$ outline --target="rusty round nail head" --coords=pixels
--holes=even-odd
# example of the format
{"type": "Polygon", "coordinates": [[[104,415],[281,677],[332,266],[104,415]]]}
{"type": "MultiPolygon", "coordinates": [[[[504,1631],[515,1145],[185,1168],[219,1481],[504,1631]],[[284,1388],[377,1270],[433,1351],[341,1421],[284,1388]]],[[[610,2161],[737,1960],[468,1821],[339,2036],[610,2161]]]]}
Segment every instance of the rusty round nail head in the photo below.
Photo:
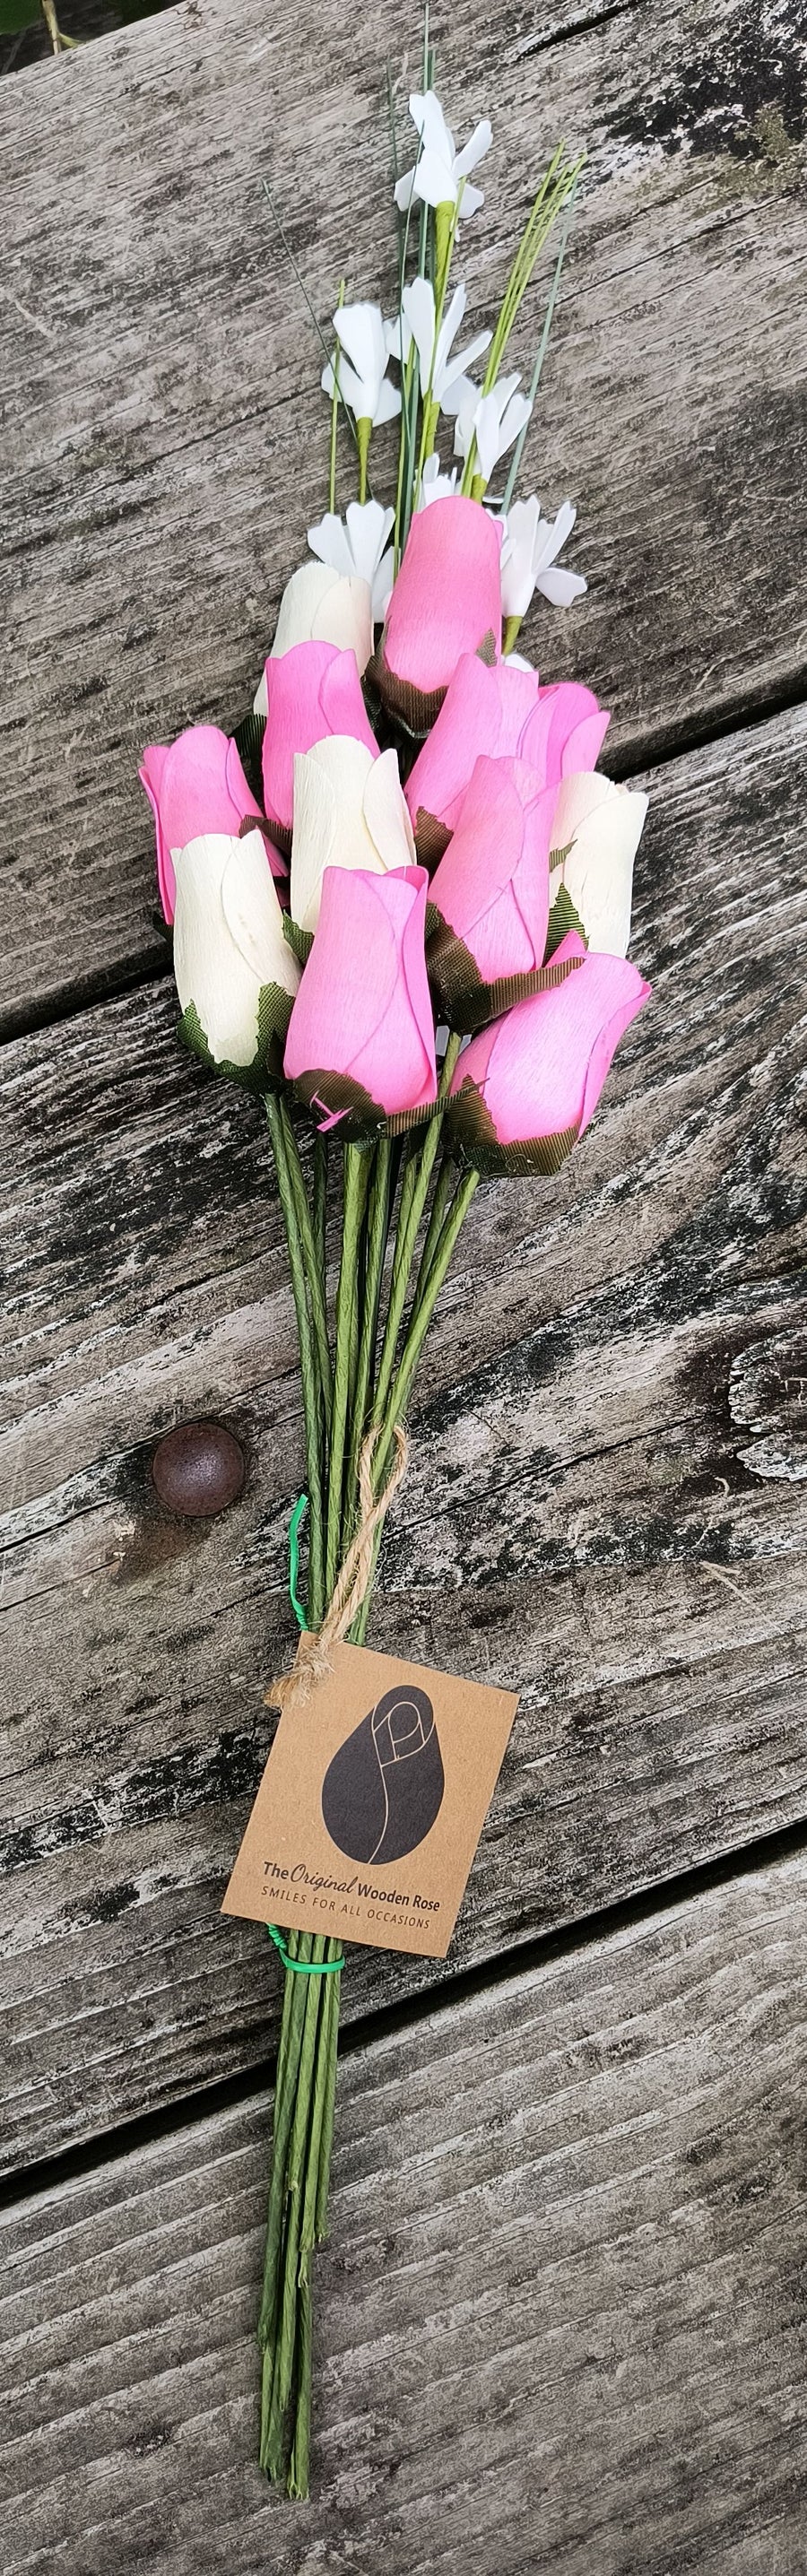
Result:
{"type": "Polygon", "coordinates": [[[152,1477],[159,1500],[168,1511],[183,1517],[213,1517],[231,1505],[242,1493],[245,1477],[244,1453],[234,1434],[218,1423],[204,1420],[181,1424],[157,1443],[152,1460],[152,1477]]]}

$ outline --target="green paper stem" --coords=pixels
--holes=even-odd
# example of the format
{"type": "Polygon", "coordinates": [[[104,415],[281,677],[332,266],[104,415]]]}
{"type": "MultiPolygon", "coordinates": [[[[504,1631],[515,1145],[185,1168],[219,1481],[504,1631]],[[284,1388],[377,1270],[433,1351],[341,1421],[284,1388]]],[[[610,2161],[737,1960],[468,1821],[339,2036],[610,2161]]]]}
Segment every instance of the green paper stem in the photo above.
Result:
{"type": "MultiPolygon", "coordinates": [[[[320,2139],[319,2164],[315,2218],[315,2242],[323,2242],[327,2231],[328,2202],[336,2091],[338,2032],[341,1987],[329,1977],[328,1982],[327,2006],[329,2018],[323,2030],[322,2045],[323,2091],[323,2112],[320,2139]]],[[[326,1945],[326,1959],[337,1956],[337,1941],[329,1940],[326,1945]]]]}
{"type": "Polygon", "coordinates": [[[390,1453],[395,1423],[404,1418],[413,1379],[437,1301],[449,1267],[459,1234],[481,1177],[475,1170],[466,1173],[461,1179],[435,1249],[421,1299],[414,1309],[390,1396],[385,1434],[380,1444],[375,1467],[375,1479],[380,1489],[390,1453]]]}
{"type": "MultiPolygon", "coordinates": [[[[307,1980],[286,1971],[284,1979],[284,2000],[276,2078],[272,2154],[263,2285],[258,2324],[258,2341],[265,2352],[271,2352],[277,2313],[279,2255],[282,2241],[282,2221],[286,2163],[300,2053],[307,1980]]],[[[288,1931],[289,1954],[296,1959],[302,1955],[301,1944],[307,1940],[310,1958],[310,1936],[301,1936],[295,1931],[288,1931]]],[[[264,2393],[266,2420],[268,2426],[268,2402],[271,2395],[272,2362],[268,2376],[264,2369],[264,2393]]],[[[261,2443],[261,2465],[266,2465],[263,2456],[265,2426],[262,2422],[261,2443]]]]}
{"type": "Polygon", "coordinates": [[[284,1218],[299,1346],[306,1450],[307,1483],[309,1499],[309,1589],[308,1612],[310,1625],[318,1628],[324,1614],[324,1507],[321,1440],[320,1375],[308,1308],[305,1271],[294,1190],[287,1158],[284,1121],[278,1096],[269,1093],[266,1098],[266,1108],[274,1152],[280,1202],[284,1218]]]}
{"type": "MultiPolygon", "coordinates": [[[[339,390],[339,369],[341,346],[337,337],[333,361],[334,385],[331,408],[329,463],[329,512],[334,514],[336,503],[337,433],[340,395],[339,390]]],[[[346,282],[343,277],[340,281],[337,302],[337,309],[341,308],[344,302],[346,282]]]]}
{"type": "Polygon", "coordinates": [[[349,1144],[344,1147],[344,1180],[342,1248],[336,1306],[336,1331],[331,1420],[327,1530],[325,1560],[325,1601],[331,1601],[338,1571],[341,1535],[344,1461],[350,1382],[350,1367],[356,1297],[359,1238],[368,1178],[368,1158],[359,1147],[349,1144]]]}
{"type": "Polygon", "coordinates": [[[324,1267],[309,1204],[296,1136],[287,1099],[281,1094],[279,1105],[289,1174],[294,1197],[295,1213],[299,1233],[315,1342],[326,1431],[330,1415],[332,1399],[332,1372],[325,1299],[324,1267]]]}
{"type": "Polygon", "coordinates": [[[434,286],[436,314],[442,315],[459,210],[459,204],[452,199],[438,204],[435,209],[434,221],[435,237],[435,265],[434,286]]]}
{"type": "Polygon", "coordinates": [[[352,1412],[342,1538],[343,1553],[352,1538],[357,1509],[359,1456],[368,1412],[384,1262],[389,1226],[391,1163],[392,1150],[390,1140],[382,1138],[376,1148],[368,1196],[364,1294],[352,1412]]]}
{"type": "MultiPolygon", "coordinates": [[[[313,2081],[316,2039],[322,1999],[322,1980],[313,1978],[305,1980],[302,2030],[283,2185],[284,2244],[273,2343],[273,2364],[265,2449],[261,2462],[274,2482],[280,2482],[286,2474],[285,2418],[294,2383],[297,2336],[298,2267],[306,2157],[313,2104],[313,2081]]],[[[324,1956],[324,1936],[316,1935],[310,1945],[310,1958],[316,1962],[324,1956]]],[[[304,1980],[292,1978],[291,1983],[302,1985],[304,1980]]]]}
{"type": "MultiPolygon", "coordinates": [[[[311,2262],[316,2246],[323,2241],[326,2231],[337,2068],[339,1988],[329,1976],[319,2018],[314,2071],[314,2084],[301,2223],[298,2272],[299,2292],[295,2419],[287,2488],[291,2495],[305,2496],[308,2492],[311,2396],[312,2297],[311,2284],[311,2262]]],[[[324,1945],[323,1967],[340,1964],[331,1957],[338,1945],[329,1939],[324,1945]]]]}
{"type": "Polygon", "coordinates": [[[315,1249],[322,1285],[323,1300],[326,1293],[326,1233],[328,1166],[328,1147],[326,1138],[317,1133],[314,1138],[313,1155],[312,1222],[315,1249]]]}
{"type": "Polygon", "coordinates": [[[368,459],[372,425],[370,418],[366,416],[359,416],[356,421],[359,482],[358,499],[361,506],[366,502],[367,493],[368,459]]]}
{"type": "MultiPolygon", "coordinates": [[[[415,1372],[434,1311],[461,1229],[479,1181],[479,1174],[472,1170],[461,1179],[435,1247],[421,1297],[414,1306],[398,1368],[391,1388],[384,1423],[373,1464],[373,1480],[376,1492],[380,1491],[392,1447],[396,1423],[404,1419],[415,1372]]],[[[367,1593],[351,1633],[354,1643],[363,1644],[367,1632],[375,1571],[381,1535],[379,1530],[375,1542],[371,1575],[367,1593]]]]}
{"type": "Polygon", "coordinates": [[[452,1034],[448,1040],[440,1081],[437,1108],[426,1130],[420,1150],[411,1149],[402,1187],[397,1236],[387,1316],[372,1414],[373,1425],[377,1427],[384,1419],[418,1232],[426,1201],[432,1172],[441,1138],[444,1104],[459,1054],[461,1039],[452,1034]]]}
{"type": "Polygon", "coordinates": [[[450,1149],[445,1149],[437,1180],[413,1296],[413,1315],[421,1298],[458,1177],[458,1170],[450,1149]]]}

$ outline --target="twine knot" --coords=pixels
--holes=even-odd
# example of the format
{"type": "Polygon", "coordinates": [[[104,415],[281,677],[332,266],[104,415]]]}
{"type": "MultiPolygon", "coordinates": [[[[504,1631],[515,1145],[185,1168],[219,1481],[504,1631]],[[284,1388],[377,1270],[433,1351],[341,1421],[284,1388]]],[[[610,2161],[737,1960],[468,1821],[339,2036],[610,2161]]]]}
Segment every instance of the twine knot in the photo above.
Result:
{"type": "Polygon", "coordinates": [[[330,1671],[330,1650],[338,1641],[345,1639],[366,1598],[372,1576],[375,1539],[408,1466],[409,1441],[401,1422],[394,1426],[396,1458],[382,1492],[375,1498],[373,1488],[373,1462],[383,1426],[369,1430],[361,1449],[358,1469],[360,1522],[344,1558],[329,1606],[319,1631],[302,1631],[294,1668],[274,1679],[265,1695],[265,1705],[284,1708],[291,1699],[306,1701],[317,1683],[330,1671]]]}

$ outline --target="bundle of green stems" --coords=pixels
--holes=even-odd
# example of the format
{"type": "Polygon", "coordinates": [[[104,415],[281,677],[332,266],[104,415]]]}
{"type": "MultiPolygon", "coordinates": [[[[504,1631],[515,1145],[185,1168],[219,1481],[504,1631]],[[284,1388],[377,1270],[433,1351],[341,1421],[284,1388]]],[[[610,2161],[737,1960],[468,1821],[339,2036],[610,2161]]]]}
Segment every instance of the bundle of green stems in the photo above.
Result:
{"type": "MultiPolygon", "coordinates": [[[[448,1037],[436,1106],[427,1121],[402,1138],[382,1135],[372,1144],[341,1143],[314,1136],[310,1187],[287,1092],[271,1093],[266,1101],[287,1243],[300,1352],[308,1503],[307,1628],[320,1629],[360,1518],[359,1471],[363,1445],[372,1431],[372,1482],[376,1498],[383,1492],[426,1335],[479,1174],[461,1170],[442,1142],[444,1104],[461,1041],[448,1037]],[[326,1223],[334,1172],[341,1181],[341,1247],[332,1319],[329,1312],[326,1223]]],[[[258,2333],[262,2352],[261,2467],[295,2497],[308,2493],[312,2365],[312,2255],[326,2230],[335,2093],[342,1948],[336,1940],[289,1929],[277,2073],[265,2267],[258,2333]]],[[[370,1580],[348,1636],[357,1645],[365,1639],[381,1534],[375,1533],[370,1580]]]]}

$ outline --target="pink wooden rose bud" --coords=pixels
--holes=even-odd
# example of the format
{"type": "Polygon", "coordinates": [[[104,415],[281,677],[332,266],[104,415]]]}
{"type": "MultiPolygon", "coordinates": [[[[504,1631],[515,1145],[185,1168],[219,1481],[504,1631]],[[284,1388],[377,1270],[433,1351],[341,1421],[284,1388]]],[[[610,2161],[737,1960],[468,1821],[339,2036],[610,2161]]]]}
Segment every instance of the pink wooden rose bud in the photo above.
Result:
{"type": "MultiPolygon", "coordinates": [[[[244,818],[261,812],[249,788],[235,743],[214,725],[200,725],[187,728],[170,747],[151,745],[144,752],[139,774],[155,816],[159,891],[166,922],[173,923],[176,898],[174,856],[191,842],[207,834],[237,835],[244,818]]],[[[279,855],[273,873],[284,873],[279,855]]]]}
{"type": "Polygon", "coordinates": [[[368,672],[385,702],[415,733],[424,733],[434,721],[461,656],[481,652],[492,663],[501,650],[501,606],[500,565],[502,526],[471,499],[453,493],[414,515],[387,612],[383,635],[368,672]]]}
{"type": "Polygon", "coordinates": [[[609,720],[590,690],[574,682],[541,689],[537,673],[505,662],[488,669],[477,655],[463,655],[432,729],[411,771],[405,791],[421,858],[432,867],[447,845],[476,758],[483,754],[495,759],[516,757],[536,773],[541,786],[557,786],[564,774],[594,768],[609,720]]]}
{"type": "Polygon", "coordinates": [[[549,916],[549,845],[556,795],[516,758],[476,760],[451,840],[432,880],[428,961],[430,979],[446,1019],[458,1030],[475,1026],[523,995],[508,987],[543,968],[549,916]]]}
{"type": "Polygon", "coordinates": [[[285,1071],[301,1098],[347,1139],[368,1137],[384,1125],[390,1133],[410,1125],[435,1102],[437,1090],[433,1016],[424,953],[427,874],[420,868],[395,869],[383,875],[328,867],[323,876],[319,922],[291,1016],[285,1050],[285,1071]]]}
{"type": "Polygon", "coordinates": [[[629,960],[587,952],[576,933],[569,933],[555,954],[559,963],[574,955],[582,961],[562,984],[521,1003],[478,1035],[461,1055],[453,1078],[448,1116],[451,1128],[471,1164],[486,1172],[555,1173],[593,1116],[618,1042],[650,994],[650,987],[629,960]]]}
{"type": "Polygon", "coordinates": [[[293,813],[293,767],[295,755],[309,752],[315,744],[334,734],[355,737],[374,756],[378,747],[366,713],[355,653],[321,641],[298,643],[281,656],[269,658],[264,666],[268,709],[262,749],[262,763],[266,816],[282,847],[290,850],[293,813]]]}

